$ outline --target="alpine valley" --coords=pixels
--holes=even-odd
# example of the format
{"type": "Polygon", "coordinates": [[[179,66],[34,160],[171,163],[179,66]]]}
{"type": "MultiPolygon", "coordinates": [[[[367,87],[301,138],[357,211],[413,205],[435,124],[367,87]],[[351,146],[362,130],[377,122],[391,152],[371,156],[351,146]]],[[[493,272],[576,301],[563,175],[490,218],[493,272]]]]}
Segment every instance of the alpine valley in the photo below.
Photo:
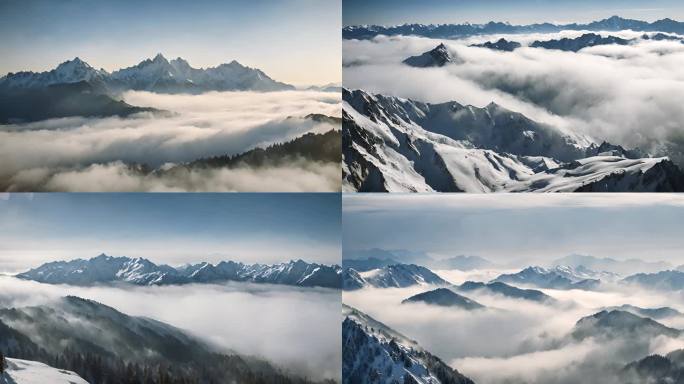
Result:
{"type": "Polygon", "coordinates": [[[557,24],[512,25],[507,23],[376,26],[348,26],[343,29],[344,82],[343,99],[343,191],[373,192],[684,192],[684,156],[678,138],[684,126],[684,117],[662,93],[657,84],[670,84],[677,95],[683,94],[678,84],[684,49],[684,23],[666,19],[651,23],[615,17],[586,24],[557,24]]]}

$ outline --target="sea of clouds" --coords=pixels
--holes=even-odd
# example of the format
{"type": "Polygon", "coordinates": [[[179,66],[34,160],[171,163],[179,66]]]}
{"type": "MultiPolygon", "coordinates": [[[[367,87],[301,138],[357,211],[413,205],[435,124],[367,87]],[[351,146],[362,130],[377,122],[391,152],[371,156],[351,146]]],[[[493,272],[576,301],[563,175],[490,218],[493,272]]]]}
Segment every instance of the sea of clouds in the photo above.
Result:
{"type": "MultiPolygon", "coordinates": [[[[666,155],[684,166],[684,112],[680,100],[684,99],[684,45],[677,41],[652,41],[640,40],[627,46],[610,45],[587,48],[577,53],[524,47],[509,53],[468,46],[486,41],[495,41],[502,37],[525,44],[535,41],[580,36],[584,31],[566,31],[552,34],[506,35],[491,35],[449,40],[401,36],[391,37],[379,36],[371,40],[344,40],[343,45],[344,87],[435,103],[450,101],[482,107],[492,102],[521,113],[535,120],[553,125],[562,131],[599,141],[605,140],[628,147],[638,147],[654,155],[666,155]],[[431,50],[443,42],[459,63],[437,68],[413,68],[401,63],[405,58],[431,50]]],[[[620,32],[600,32],[604,36],[612,35],[630,39],[642,34],[624,30],[620,32]]]]}
{"type": "MultiPolygon", "coordinates": [[[[608,341],[591,338],[580,341],[572,339],[569,335],[578,320],[608,307],[629,304],[647,308],[667,306],[683,311],[680,294],[667,295],[657,292],[613,285],[601,291],[564,290],[541,290],[559,301],[555,305],[543,304],[496,295],[470,292],[464,295],[486,306],[484,310],[468,311],[416,303],[400,304],[403,299],[434,288],[423,286],[383,289],[369,288],[343,293],[343,302],[363,311],[413,340],[477,383],[495,384],[534,383],[560,383],[595,382],[617,384],[621,382],[616,372],[626,364],[654,353],[664,354],[684,347],[684,337],[674,338],[662,336],[653,339],[635,340],[619,339],[608,341]]],[[[454,285],[510,271],[477,270],[469,272],[453,271],[435,271],[454,285]]],[[[680,329],[684,328],[684,316],[657,320],[667,326],[680,329]]]]}
{"type": "Polygon", "coordinates": [[[143,92],[126,92],[122,98],[131,105],[150,107],[170,112],[160,114],[144,113],[128,118],[61,118],[24,124],[0,126],[0,187],[5,190],[56,191],[335,191],[340,189],[341,167],[296,160],[290,164],[256,169],[244,167],[230,170],[196,171],[152,176],[133,170],[129,164],[144,164],[153,168],[167,168],[171,165],[213,156],[238,154],[254,148],[291,140],[308,132],[320,133],[340,127],[303,118],[313,113],[340,117],[340,95],[335,93],[307,91],[287,91],[283,92],[211,92],[199,95],[168,95],[143,92]]]}

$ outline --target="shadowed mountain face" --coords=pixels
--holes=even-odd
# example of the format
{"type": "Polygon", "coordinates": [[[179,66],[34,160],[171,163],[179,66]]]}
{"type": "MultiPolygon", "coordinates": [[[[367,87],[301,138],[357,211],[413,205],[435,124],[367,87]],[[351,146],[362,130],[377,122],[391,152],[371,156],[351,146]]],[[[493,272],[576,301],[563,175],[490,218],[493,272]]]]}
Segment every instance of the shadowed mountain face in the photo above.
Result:
{"type": "Polygon", "coordinates": [[[5,124],[36,121],[53,118],[76,116],[91,117],[101,117],[116,116],[123,117],[142,112],[162,112],[152,108],[136,107],[108,96],[94,85],[86,81],[81,81],[73,83],[52,84],[44,87],[12,89],[0,89],[0,124],[5,124]]]}
{"type": "Polygon", "coordinates": [[[470,46],[475,47],[479,47],[491,49],[500,51],[511,52],[516,49],[521,47],[520,43],[513,41],[509,41],[504,38],[502,38],[495,42],[486,42],[482,44],[475,44],[470,46]]]}
{"type": "Polygon", "coordinates": [[[617,310],[610,311],[602,311],[590,316],[584,317],[577,322],[572,332],[572,337],[581,340],[589,337],[602,338],[622,338],[626,339],[633,338],[644,338],[651,339],[660,335],[672,337],[678,337],[681,333],[681,331],[666,326],[652,319],[638,316],[629,312],[617,310]]]}
{"type": "Polygon", "coordinates": [[[423,349],[416,343],[367,315],[353,308],[344,306],[343,310],[344,318],[342,325],[343,355],[342,368],[344,384],[384,384],[399,383],[432,384],[440,383],[449,384],[473,384],[473,381],[447,365],[438,358],[423,349]]]}
{"type": "Polygon", "coordinates": [[[676,291],[684,289],[684,272],[675,270],[668,270],[666,271],[662,271],[655,273],[640,273],[629,276],[623,280],[624,283],[639,285],[645,288],[661,290],[665,290],[676,291]]]}
{"type": "Polygon", "coordinates": [[[555,33],[563,30],[592,31],[618,31],[630,29],[635,31],[654,32],[662,32],[684,34],[684,23],[668,19],[659,20],[651,23],[637,20],[626,19],[616,16],[586,24],[558,24],[546,23],[527,25],[514,25],[498,22],[490,22],[486,24],[442,24],[438,25],[408,24],[393,26],[368,25],[364,26],[348,26],[343,29],[342,34],[344,39],[370,39],[378,35],[394,36],[399,35],[412,36],[420,36],[432,38],[456,38],[477,35],[529,33],[555,33]]]}
{"type": "Polygon", "coordinates": [[[145,376],[148,383],[226,382],[257,383],[266,382],[305,383],[309,381],[286,375],[265,361],[233,354],[224,354],[181,330],[154,320],[138,317],[131,317],[99,303],[75,297],[66,297],[52,304],[19,308],[8,308],[0,310],[0,330],[4,338],[9,334],[11,342],[0,345],[0,349],[6,355],[49,363],[58,368],[73,370],[91,383],[124,382],[126,377],[130,380],[143,380],[145,376]]]}
{"type": "Polygon", "coordinates": [[[441,67],[449,63],[458,62],[459,60],[452,57],[447,48],[444,44],[441,44],[432,50],[417,56],[410,57],[404,60],[403,63],[413,67],[425,68],[426,67],[441,67]]]}
{"type": "Polygon", "coordinates": [[[418,294],[410,297],[402,301],[402,304],[413,303],[424,303],[430,305],[435,305],[445,307],[454,307],[469,310],[480,309],[484,308],[484,306],[466,297],[460,295],[446,288],[439,288],[434,290],[418,294]]]}
{"type": "Polygon", "coordinates": [[[160,285],[202,283],[218,283],[232,281],[279,284],[308,287],[315,286],[334,288],[340,288],[340,267],[306,263],[300,260],[274,265],[255,264],[251,265],[230,261],[224,261],[214,265],[206,262],[178,268],[174,268],[166,265],[157,265],[144,258],[113,257],[102,254],[94,258],[87,260],[79,259],[66,262],[62,261],[47,263],[39,267],[17,275],[18,278],[52,284],[88,285],[112,283],[124,283],[138,285],[160,285]]]}

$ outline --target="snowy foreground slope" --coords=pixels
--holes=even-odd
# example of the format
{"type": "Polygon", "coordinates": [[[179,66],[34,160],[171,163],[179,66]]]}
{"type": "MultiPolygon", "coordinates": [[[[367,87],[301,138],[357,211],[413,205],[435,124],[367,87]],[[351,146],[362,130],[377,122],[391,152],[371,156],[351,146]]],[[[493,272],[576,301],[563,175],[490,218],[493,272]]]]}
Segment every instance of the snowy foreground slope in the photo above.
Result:
{"type": "Polygon", "coordinates": [[[80,376],[73,372],[54,368],[42,363],[33,361],[8,358],[6,360],[7,365],[5,373],[0,376],[0,384],[87,384],[89,383],[80,377],[80,376]]]}
{"type": "Polygon", "coordinates": [[[409,339],[367,315],[355,309],[344,305],[343,310],[343,324],[342,328],[343,348],[343,384],[388,383],[441,384],[473,384],[472,380],[464,376],[444,363],[439,359],[421,348],[416,342],[409,339]]]}
{"type": "Polygon", "coordinates": [[[651,192],[684,191],[684,173],[667,158],[650,158],[605,142],[599,144],[591,138],[572,132],[567,132],[542,124],[492,103],[483,108],[461,105],[455,102],[432,104],[394,97],[370,94],[362,90],[343,89],[343,190],[349,191],[396,192],[558,192],[628,191],[651,192]]]}

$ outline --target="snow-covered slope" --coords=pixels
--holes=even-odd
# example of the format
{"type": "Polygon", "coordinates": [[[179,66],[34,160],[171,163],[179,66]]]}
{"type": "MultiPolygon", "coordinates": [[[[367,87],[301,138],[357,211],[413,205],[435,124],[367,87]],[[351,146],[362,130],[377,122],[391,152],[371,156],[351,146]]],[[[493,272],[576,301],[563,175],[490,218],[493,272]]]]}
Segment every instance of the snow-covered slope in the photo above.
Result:
{"type": "Polygon", "coordinates": [[[102,254],[89,260],[79,259],[46,263],[39,267],[17,275],[18,278],[53,284],[92,285],[90,284],[119,282],[140,285],[157,285],[241,281],[302,286],[317,286],[339,288],[341,284],[341,270],[339,266],[329,266],[296,260],[274,265],[256,264],[250,265],[232,261],[224,261],[214,265],[206,262],[175,268],[165,265],[158,265],[144,258],[114,257],[102,254]]]}
{"type": "Polygon", "coordinates": [[[372,270],[361,272],[356,271],[352,268],[345,268],[342,273],[343,289],[348,290],[352,290],[367,287],[383,288],[398,287],[406,287],[416,285],[429,285],[444,286],[450,284],[438,276],[427,268],[411,264],[395,264],[372,270]]]}
{"type": "Polygon", "coordinates": [[[423,53],[419,55],[410,57],[404,60],[403,63],[410,66],[423,68],[428,67],[441,67],[449,63],[458,62],[457,58],[452,57],[447,48],[444,44],[440,44],[430,51],[423,53]]]}
{"type": "Polygon", "coordinates": [[[70,371],[54,368],[42,363],[28,360],[15,359],[11,358],[6,358],[6,369],[4,374],[0,375],[0,384],[89,384],[76,373],[70,371]]]}
{"type": "Polygon", "coordinates": [[[342,375],[344,384],[383,384],[404,383],[427,384],[473,384],[472,380],[464,376],[444,363],[438,358],[421,348],[418,344],[367,315],[346,305],[343,308],[342,336],[343,350],[342,375]]]}
{"type": "Polygon", "coordinates": [[[344,89],[343,94],[343,190],[348,191],[381,192],[483,192],[626,191],[684,191],[684,173],[666,158],[634,158],[635,153],[607,143],[599,144],[591,138],[577,133],[561,131],[553,127],[533,121],[521,114],[507,110],[493,103],[483,108],[461,105],[455,102],[432,104],[394,97],[370,94],[363,91],[344,89]]]}

